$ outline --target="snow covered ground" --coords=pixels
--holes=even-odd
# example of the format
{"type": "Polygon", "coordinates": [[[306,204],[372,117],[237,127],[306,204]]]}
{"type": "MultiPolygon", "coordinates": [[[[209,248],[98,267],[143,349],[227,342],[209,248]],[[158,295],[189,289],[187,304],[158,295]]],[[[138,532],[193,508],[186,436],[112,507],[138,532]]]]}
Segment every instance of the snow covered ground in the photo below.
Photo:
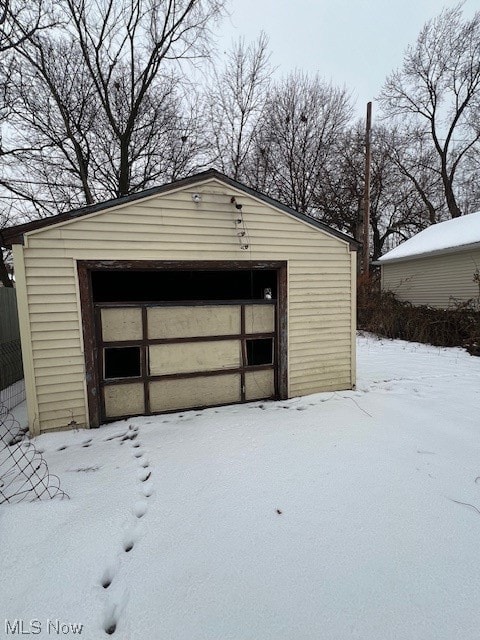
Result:
{"type": "Polygon", "coordinates": [[[480,623],[480,360],[458,349],[443,349],[368,336],[359,338],[357,391],[315,395],[283,402],[261,403],[123,421],[95,430],[42,435],[35,442],[71,499],[0,507],[0,638],[9,637],[3,621],[24,620],[24,629],[42,628],[38,638],[75,634],[66,625],[83,624],[81,637],[96,640],[109,636],[124,640],[478,640],[480,623]]]}

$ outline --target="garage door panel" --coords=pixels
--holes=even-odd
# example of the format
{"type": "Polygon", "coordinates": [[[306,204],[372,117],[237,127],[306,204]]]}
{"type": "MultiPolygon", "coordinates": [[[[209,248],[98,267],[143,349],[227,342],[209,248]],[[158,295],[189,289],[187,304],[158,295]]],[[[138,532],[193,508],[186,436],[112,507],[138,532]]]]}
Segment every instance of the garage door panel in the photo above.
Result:
{"type": "Polygon", "coordinates": [[[207,371],[236,368],[241,365],[241,340],[221,340],[219,341],[206,341],[153,345],[149,347],[150,376],[207,371]]]}
{"type": "Polygon", "coordinates": [[[129,383],[118,385],[108,385],[104,387],[105,413],[107,418],[128,415],[140,415],[145,413],[144,396],[144,387],[143,383],[129,383]]]}
{"type": "Polygon", "coordinates": [[[165,339],[195,337],[218,335],[232,335],[240,333],[240,305],[219,305],[197,306],[180,306],[148,308],[148,339],[165,339]]]}
{"type": "Polygon", "coordinates": [[[245,374],[245,399],[248,401],[264,398],[269,398],[275,396],[275,385],[274,370],[260,370],[258,371],[247,371],[245,374]]]}
{"type": "Polygon", "coordinates": [[[142,340],[142,312],[140,308],[102,308],[101,313],[102,337],[104,342],[117,341],[138,340],[142,340]]]}
{"type": "Polygon", "coordinates": [[[249,334],[254,333],[273,333],[275,330],[275,307],[272,305],[245,305],[245,333],[249,334]]]}
{"type": "Polygon", "coordinates": [[[149,388],[151,412],[158,412],[195,407],[200,407],[218,404],[236,403],[241,401],[241,379],[240,374],[225,374],[212,376],[203,376],[191,378],[178,378],[151,382],[149,388]]]}
{"type": "Polygon", "coordinates": [[[114,419],[121,416],[148,414],[256,400],[275,396],[276,305],[258,301],[205,304],[168,304],[156,306],[148,302],[129,307],[98,306],[100,313],[96,314],[103,355],[103,366],[99,367],[104,419],[114,419]]]}

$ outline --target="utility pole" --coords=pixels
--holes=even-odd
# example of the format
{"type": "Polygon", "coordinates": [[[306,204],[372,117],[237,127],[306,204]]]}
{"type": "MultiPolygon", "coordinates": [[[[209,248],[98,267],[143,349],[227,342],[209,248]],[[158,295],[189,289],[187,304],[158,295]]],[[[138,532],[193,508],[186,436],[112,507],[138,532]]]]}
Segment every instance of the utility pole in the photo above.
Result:
{"type": "Polygon", "coordinates": [[[369,272],[369,256],[370,252],[369,241],[370,215],[370,187],[371,165],[371,130],[372,108],[372,102],[368,102],[367,107],[366,129],[365,140],[365,185],[364,200],[363,223],[363,250],[362,271],[363,275],[368,276],[369,272]]]}

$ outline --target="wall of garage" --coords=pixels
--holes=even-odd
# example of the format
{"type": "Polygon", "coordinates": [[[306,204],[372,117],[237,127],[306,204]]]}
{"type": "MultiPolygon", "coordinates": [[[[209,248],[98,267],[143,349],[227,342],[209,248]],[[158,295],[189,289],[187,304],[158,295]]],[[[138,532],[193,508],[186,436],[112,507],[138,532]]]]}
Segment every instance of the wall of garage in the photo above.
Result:
{"type": "Polygon", "coordinates": [[[288,361],[289,397],[325,391],[351,388],[355,383],[355,253],[350,251],[348,243],[215,179],[105,210],[25,234],[25,246],[13,245],[21,316],[30,427],[34,433],[65,427],[69,425],[88,426],[81,311],[76,260],[288,260],[288,361]],[[236,210],[231,201],[233,195],[241,205],[249,249],[242,251],[235,224],[236,210]],[[200,203],[191,200],[194,193],[201,195],[200,203]]]}

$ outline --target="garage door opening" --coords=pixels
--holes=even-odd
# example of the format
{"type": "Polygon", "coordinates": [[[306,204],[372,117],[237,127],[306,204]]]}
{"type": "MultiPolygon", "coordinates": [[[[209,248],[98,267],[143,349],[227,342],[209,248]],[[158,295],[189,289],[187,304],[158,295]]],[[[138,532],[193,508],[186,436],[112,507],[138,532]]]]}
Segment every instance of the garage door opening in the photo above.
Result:
{"type": "Polygon", "coordinates": [[[98,423],[139,414],[151,414],[258,400],[286,397],[286,334],[285,327],[286,305],[286,263],[261,263],[209,263],[209,269],[200,263],[183,263],[177,268],[161,263],[143,269],[139,263],[124,268],[117,262],[111,267],[104,263],[82,263],[88,274],[90,311],[92,318],[90,333],[86,332],[86,345],[93,344],[86,357],[95,367],[95,375],[89,380],[91,413],[98,416],[98,423]]]}
{"type": "Polygon", "coordinates": [[[141,375],[140,362],[140,347],[108,347],[104,349],[104,375],[105,379],[138,377],[141,375]]]}
{"type": "Polygon", "coordinates": [[[249,365],[254,365],[273,364],[273,339],[269,338],[261,338],[259,339],[246,339],[246,346],[247,354],[246,363],[249,365]]]}
{"type": "Polygon", "coordinates": [[[120,302],[171,301],[256,300],[277,297],[277,272],[273,270],[201,270],[141,271],[92,271],[92,286],[94,302],[120,302]]]}

